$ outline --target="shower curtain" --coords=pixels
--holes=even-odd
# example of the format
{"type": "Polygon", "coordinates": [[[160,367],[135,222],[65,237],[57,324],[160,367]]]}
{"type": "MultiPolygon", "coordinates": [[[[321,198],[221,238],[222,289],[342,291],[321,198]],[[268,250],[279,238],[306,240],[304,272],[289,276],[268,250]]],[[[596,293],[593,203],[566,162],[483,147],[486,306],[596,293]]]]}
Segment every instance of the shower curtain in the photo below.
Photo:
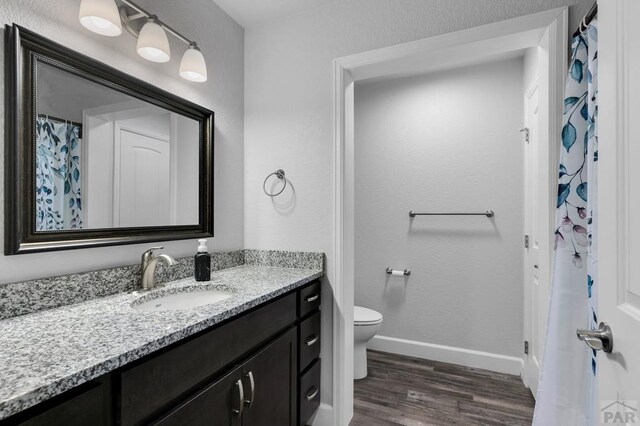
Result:
{"type": "Polygon", "coordinates": [[[597,328],[597,201],[596,197],[598,148],[597,113],[597,23],[595,18],[585,31],[572,40],[572,57],[566,82],[558,185],[555,238],[556,246],[546,341],[542,363],[533,424],[537,426],[568,425],[593,425],[597,395],[597,364],[596,353],[576,337],[576,328],[597,328]]]}
{"type": "Polygon", "coordinates": [[[75,123],[47,116],[39,115],[36,122],[36,231],[42,231],[76,229],[82,228],[82,211],[80,154],[81,144],[81,124],[75,123]]]}

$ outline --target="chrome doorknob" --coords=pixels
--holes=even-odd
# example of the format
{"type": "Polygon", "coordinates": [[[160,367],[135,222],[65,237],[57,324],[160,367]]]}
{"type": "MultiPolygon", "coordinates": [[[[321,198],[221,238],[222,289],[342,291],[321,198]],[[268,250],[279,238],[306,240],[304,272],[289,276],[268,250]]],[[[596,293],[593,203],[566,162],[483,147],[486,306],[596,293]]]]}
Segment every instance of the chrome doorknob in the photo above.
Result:
{"type": "Polygon", "coordinates": [[[576,331],[578,339],[585,342],[590,347],[595,350],[602,350],[607,353],[611,353],[613,348],[613,338],[611,329],[608,324],[601,322],[598,329],[592,330],[577,329],[576,331]]]}

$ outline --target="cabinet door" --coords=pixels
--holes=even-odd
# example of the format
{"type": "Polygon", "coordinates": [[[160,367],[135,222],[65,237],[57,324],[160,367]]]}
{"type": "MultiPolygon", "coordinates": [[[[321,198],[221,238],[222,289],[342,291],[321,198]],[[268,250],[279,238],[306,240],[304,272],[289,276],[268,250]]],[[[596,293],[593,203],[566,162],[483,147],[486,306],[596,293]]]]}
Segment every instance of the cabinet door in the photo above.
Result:
{"type": "Polygon", "coordinates": [[[270,344],[249,360],[242,366],[245,400],[244,412],[242,418],[243,426],[274,425],[283,426],[296,424],[296,408],[297,334],[295,327],[270,344]]]}
{"type": "Polygon", "coordinates": [[[18,414],[1,422],[0,424],[4,426],[14,425],[27,426],[83,426],[87,425],[104,426],[111,424],[110,389],[109,377],[93,380],[41,404],[31,409],[18,414]]]}
{"type": "Polygon", "coordinates": [[[181,426],[185,425],[194,426],[237,426],[241,425],[241,411],[244,407],[245,395],[241,378],[241,369],[237,368],[173,410],[154,424],[165,426],[181,426]]]}

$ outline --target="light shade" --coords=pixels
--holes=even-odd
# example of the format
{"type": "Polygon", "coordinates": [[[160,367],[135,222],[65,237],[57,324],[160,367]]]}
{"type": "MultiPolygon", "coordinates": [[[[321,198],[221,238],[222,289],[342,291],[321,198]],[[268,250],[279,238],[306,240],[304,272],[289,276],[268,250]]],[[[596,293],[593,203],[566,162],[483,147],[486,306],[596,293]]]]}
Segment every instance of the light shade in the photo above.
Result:
{"type": "Polygon", "coordinates": [[[191,44],[183,55],[179,69],[179,73],[181,77],[187,80],[195,82],[205,82],[207,79],[207,69],[205,60],[199,48],[195,44],[191,44]]]}
{"type": "Polygon", "coordinates": [[[119,36],[122,32],[122,27],[118,9],[114,0],[81,0],[79,11],[79,20],[83,26],[93,32],[106,36],[119,36]]]}
{"type": "Polygon", "coordinates": [[[170,50],[168,38],[163,28],[158,23],[157,19],[152,16],[142,28],[139,35],[137,43],[137,50],[138,54],[149,61],[161,63],[170,61],[170,50]]]}

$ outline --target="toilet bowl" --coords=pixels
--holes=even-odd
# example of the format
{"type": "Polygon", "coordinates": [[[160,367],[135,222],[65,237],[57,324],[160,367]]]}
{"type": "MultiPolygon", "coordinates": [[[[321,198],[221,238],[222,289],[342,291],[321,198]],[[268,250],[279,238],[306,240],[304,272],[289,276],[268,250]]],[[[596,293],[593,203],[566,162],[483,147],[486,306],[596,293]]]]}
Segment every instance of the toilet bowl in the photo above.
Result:
{"type": "Polygon", "coordinates": [[[366,348],[367,342],[375,336],[379,329],[383,318],[381,314],[374,310],[358,306],[354,306],[354,379],[361,379],[367,377],[367,357],[366,348]]]}

